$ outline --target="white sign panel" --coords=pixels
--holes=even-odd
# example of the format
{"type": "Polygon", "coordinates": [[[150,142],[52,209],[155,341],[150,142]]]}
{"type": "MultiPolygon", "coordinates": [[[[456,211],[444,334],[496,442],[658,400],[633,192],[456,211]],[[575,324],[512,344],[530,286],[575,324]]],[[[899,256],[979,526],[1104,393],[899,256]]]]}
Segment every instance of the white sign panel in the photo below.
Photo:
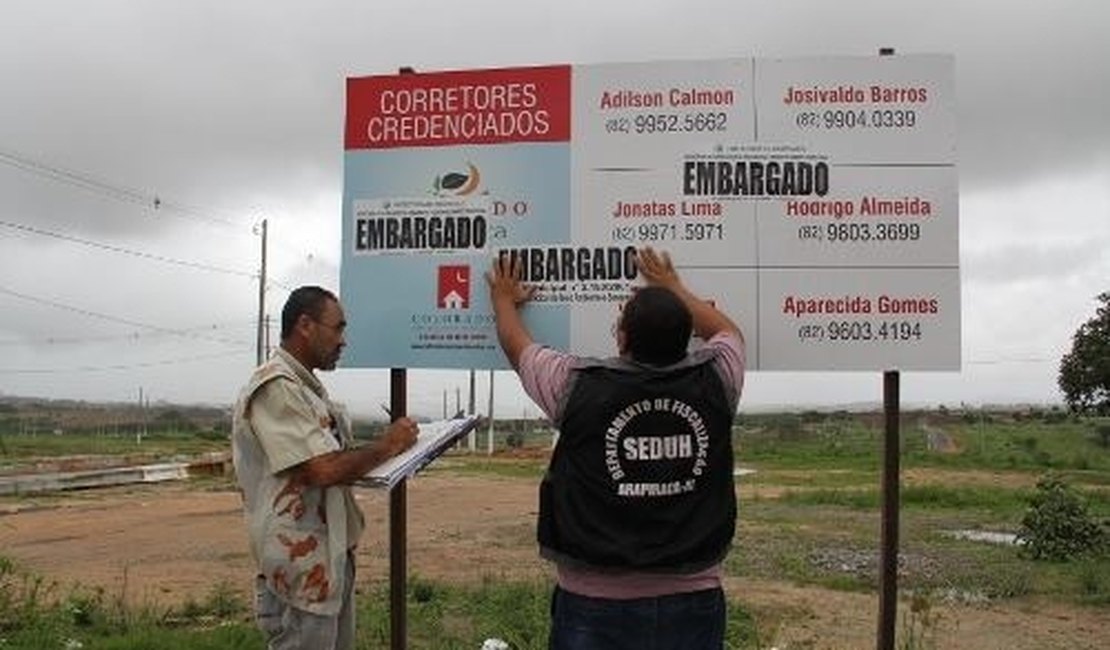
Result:
{"type": "Polygon", "coordinates": [[[537,340],[581,354],[613,354],[612,326],[637,277],[630,255],[645,244],[668,251],[691,287],[733,316],[745,330],[752,370],[951,370],[960,367],[957,180],[952,59],[946,55],[775,60],[754,59],[524,68],[373,77],[348,80],[342,290],[351,325],[349,360],[358,367],[503,367],[482,276],[495,255],[516,256],[539,291],[524,315],[537,340]]]}

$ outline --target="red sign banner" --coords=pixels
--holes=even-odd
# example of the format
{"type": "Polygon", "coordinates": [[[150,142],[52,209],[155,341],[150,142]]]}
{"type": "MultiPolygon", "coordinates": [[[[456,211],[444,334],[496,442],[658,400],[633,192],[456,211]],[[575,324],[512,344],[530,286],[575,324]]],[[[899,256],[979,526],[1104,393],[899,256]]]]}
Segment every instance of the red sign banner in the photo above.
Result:
{"type": "Polygon", "coordinates": [[[570,138],[571,66],[539,67],[376,76],[348,79],[345,142],[345,150],[537,142],[567,142],[570,138]]]}

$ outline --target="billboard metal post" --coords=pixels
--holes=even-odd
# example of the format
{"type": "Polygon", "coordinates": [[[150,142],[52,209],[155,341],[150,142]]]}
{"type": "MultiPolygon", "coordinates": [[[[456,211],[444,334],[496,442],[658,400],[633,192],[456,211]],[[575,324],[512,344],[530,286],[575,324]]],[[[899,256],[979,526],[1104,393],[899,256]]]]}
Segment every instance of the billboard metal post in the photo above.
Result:
{"type": "MultiPolygon", "coordinates": [[[[389,520],[390,524],[390,612],[391,650],[402,650],[406,647],[407,625],[406,597],[407,575],[407,480],[403,479],[390,490],[389,520]]],[[[407,371],[403,368],[392,368],[390,374],[390,414],[393,421],[407,415],[407,371]]]]}
{"type": "MultiPolygon", "coordinates": [[[[877,650],[894,650],[896,638],[898,565],[900,492],[900,372],[889,370],[883,373],[884,432],[883,461],[881,484],[881,525],[879,583],[880,590],[877,641],[877,650]]],[[[879,56],[894,56],[894,48],[880,48],[879,56]]]]}
{"type": "MultiPolygon", "coordinates": [[[[407,580],[407,480],[402,480],[390,491],[390,626],[392,650],[405,650],[407,643],[407,606],[406,602],[407,580]]],[[[391,421],[407,416],[407,370],[403,368],[391,368],[390,381],[391,421]]],[[[415,73],[412,67],[401,67],[398,72],[402,75],[415,73]]]]}
{"type": "Polygon", "coordinates": [[[895,626],[897,615],[897,582],[899,534],[900,426],[900,372],[887,370],[883,375],[883,396],[885,423],[884,430],[883,461],[881,484],[881,526],[879,584],[880,588],[877,650],[893,650],[895,646],[895,626]]]}

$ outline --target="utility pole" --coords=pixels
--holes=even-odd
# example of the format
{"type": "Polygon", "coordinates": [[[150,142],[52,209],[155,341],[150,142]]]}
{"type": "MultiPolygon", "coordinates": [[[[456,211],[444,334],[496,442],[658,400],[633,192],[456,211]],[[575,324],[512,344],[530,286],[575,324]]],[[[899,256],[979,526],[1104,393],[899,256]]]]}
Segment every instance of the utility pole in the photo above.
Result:
{"type": "Polygon", "coordinates": [[[136,444],[141,444],[142,440],[147,434],[147,406],[149,403],[149,398],[144,396],[143,388],[140,385],[139,392],[139,398],[138,402],[140,419],[136,433],[136,444]]]}
{"type": "MultiPolygon", "coordinates": [[[[474,415],[476,407],[476,371],[472,368],[469,372],[469,388],[468,415],[474,415]]],[[[471,430],[468,436],[468,449],[470,453],[474,453],[476,446],[476,442],[477,434],[475,430],[471,430]]]]}
{"type": "Polygon", "coordinates": [[[266,313],[265,320],[265,325],[264,332],[265,330],[264,343],[264,358],[268,358],[272,349],[271,338],[271,316],[266,313]]]}
{"type": "Polygon", "coordinates": [[[488,434],[487,455],[492,456],[494,449],[494,415],[493,411],[494,401],[494,370],[491,368],[489,378],[489,402],[488,415],[489,421],[488,434]]]}
{"type": "Polygon", "coordinates": [[[265,360],[265,350],[267,346],[264,328],[265,308],[265,297],[267,254],[267,220],[263,219],[261,223],[260,235],[261,243],[261,260],[258,290],[258,306],[256,352],[256,359],[257,365],[261,365],[265,360]]]}

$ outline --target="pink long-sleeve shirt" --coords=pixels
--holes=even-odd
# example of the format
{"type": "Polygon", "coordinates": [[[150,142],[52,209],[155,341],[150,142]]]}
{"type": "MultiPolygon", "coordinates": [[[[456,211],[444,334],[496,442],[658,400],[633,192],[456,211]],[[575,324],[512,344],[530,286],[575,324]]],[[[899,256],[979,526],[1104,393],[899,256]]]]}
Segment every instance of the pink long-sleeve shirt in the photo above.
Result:
{"type": "MultiPolygon", "coordinates": [[[[570,592],[590,597],[616,599],[631,599],[697,591],[719,587],[721,583],[722,567],[718,564],[701,571],[690,574],[667,574],[636,572],[620,573],[601,572],[556,565],[560,587],[570,592]]],[[[524,390],[552,422],[557,420],[559,407],[564,398],[572,366],[578,357],[534,343],[522,351],[518,372],[524,390]]],[[[709,340],[706,345],[718,351],[713,361],[734,410],[742,391],[746,361],[744,342],[733,333],[720,333],[709,340]]]]}

